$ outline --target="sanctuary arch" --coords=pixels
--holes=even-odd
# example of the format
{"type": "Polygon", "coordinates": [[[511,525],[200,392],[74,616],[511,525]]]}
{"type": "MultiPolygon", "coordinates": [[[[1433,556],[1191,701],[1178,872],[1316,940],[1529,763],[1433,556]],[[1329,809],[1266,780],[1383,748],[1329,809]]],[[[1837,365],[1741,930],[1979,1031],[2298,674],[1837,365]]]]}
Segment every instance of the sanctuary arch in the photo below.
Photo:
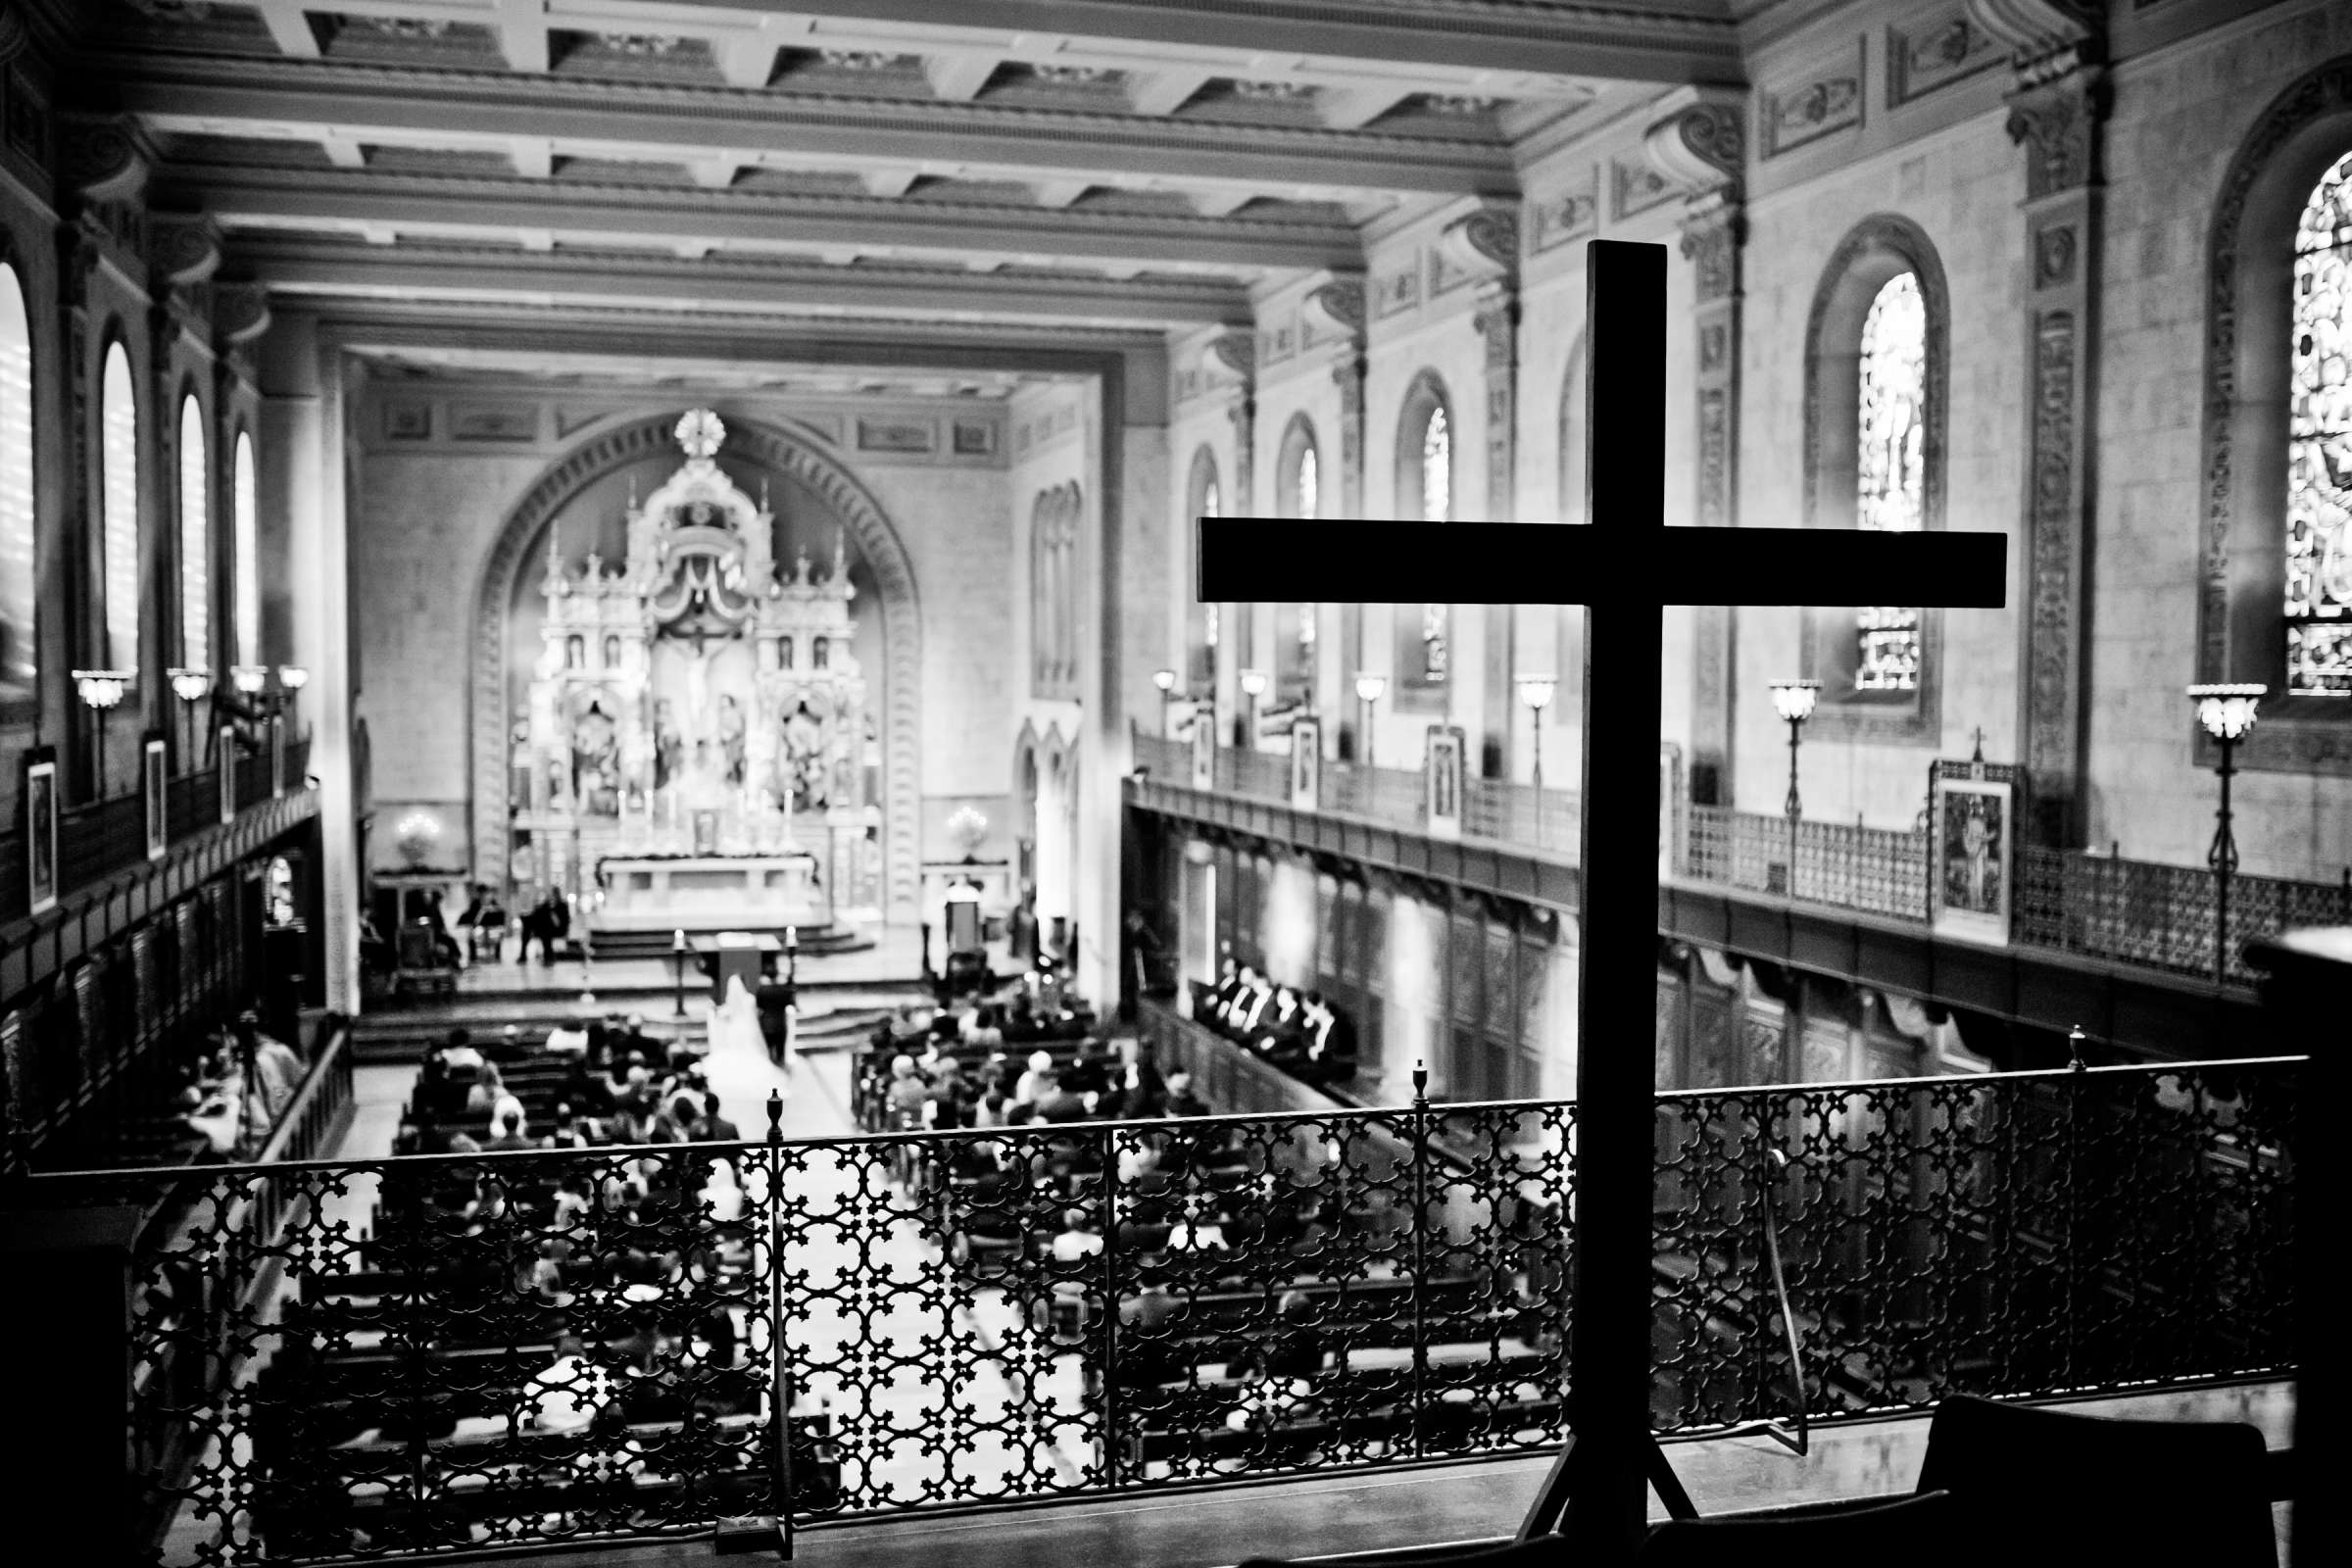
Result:
{"type": "MultiPolygon", "coordinates": [[[[783,424],[731,416],[724,427],[726,457],[797,487],[821,506],[869,583],[872,600],[855,611],[879,621],[880,665],[864,671],[879,757],[878,801],[883,913],[892,921],[917,918],[920,857],[918,769],[920,623],[912,570],[906,553],[883,508],[818,436],[783,424]]],[[[656,459],[674,458],[682,408],[623,421],[587,436],[543,473],[509,512],[485,564],[478,590],[470,686],[475,876],[496,882],[511,875],[514,739],[529,715],[517,698],[515,607],[526,576],[535,584],[543,570],[548,525],[601,479],[656,459]]],[[[835,551],[827,547],[815,571],[829,570],[835,551]]],[[[778,562],[778,578],[791,575],[794,564],[778,562]]]]}

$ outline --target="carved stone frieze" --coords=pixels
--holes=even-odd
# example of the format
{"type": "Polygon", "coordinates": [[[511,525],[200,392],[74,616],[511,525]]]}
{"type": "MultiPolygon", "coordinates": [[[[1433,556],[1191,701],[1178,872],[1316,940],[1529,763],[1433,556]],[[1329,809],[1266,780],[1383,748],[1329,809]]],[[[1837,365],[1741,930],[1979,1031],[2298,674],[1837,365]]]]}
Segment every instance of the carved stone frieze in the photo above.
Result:
{"type": "Polygon", "coordinates": [[[1246,512],[1254,510],[1254,466],[1255,401],[1250,389],[1246,389],[1227,411],[1234,428],[1234,454],[1237,505],[1246,512]]]}
{"type": "Polygon", "coordinates": [[[1593,232],[1597,225],[1599,209],[1595,172],[1588,170],[1580,183],[1549,195],[1530,206],[1530,248],[1538,254],[1593,232]]]}
{"type": "Polygon", "coordinates": [[[2027,763],[2038,785],[2053,795],[2070,794],[2078,764],[2075,754],[2080,529],[2080,509],[2076,493],[2078,343],[2075,315],[2068,310],[2045,312],[2036,322],[2034,343],[2030,510],[2027,763]]]}
{"type": "Polygon", "coordinates": [[[1341,516],[1361,516],[1364,468],[1365,386],[1367,364],[1361,351],[1343,358],[1331,370],[1340,398],[1339,427],[1341,455],[1341,516]]]}
{"type": "Polygon", "coordinates": [[[1888,96],[1889,105],[1902,105],[1980,73],[2002,60],[2006,52],[2000,42],[1969,14],[1965,4],[1953,4],[1887,29],[1888,96]]]}
{"type": "Polygon", "coordinates": [[[1622,220],[1651,210],[1675,198],[1679,191],[1674,182],[1645,161],[1639,164],[1617,159],[1611,163],[1613,218],[1622,220]]]}
{"type": "Polygon", "coordinates": [[[1862,83],[1858,71],[1842,71],[1806,81],[1787,90],[1765,94],[1762,119],[1766,143],[1765,156],[1773,157],[1861,123],[1863,113],[1862,83]]]}
{"type": "Polygon", "coordinates": [[[2020,90],[2009,98],[2008,136],[2028,149],[2028,195],[2032,200],[2099,183],[2100,131],[2107,105],[2104,73],[2092,67],[2020,90]]]}
{"type": "Polygon", "coordinates": [[[1500,520],[1515,517],[1515,461],[1517,350],[1520,311],[1516,289],[1497,285],[1482,296],[1473,323],[1483,342],[1485,363],[1487,474],[1489,514],[1500,520]]]}
{"type": "Polygon", "coordinates": [[[2038,289],[2069,286],[2076,281],[2078,242],[2075,225],[2070,222],[2051,223],[2034,232],[2033,249],[2034,271],[2034,286],[2038,289]]]}

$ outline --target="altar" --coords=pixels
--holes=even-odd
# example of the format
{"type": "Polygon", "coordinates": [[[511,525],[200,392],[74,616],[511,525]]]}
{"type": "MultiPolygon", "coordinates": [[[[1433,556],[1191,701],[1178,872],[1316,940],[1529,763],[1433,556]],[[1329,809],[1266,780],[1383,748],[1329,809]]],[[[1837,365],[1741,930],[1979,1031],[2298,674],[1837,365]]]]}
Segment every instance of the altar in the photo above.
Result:
{"type": "Polygon", "coordinates": [[[527,717],[515,736],[514,862],[539,885],[584,898],[589,929],[619,932],[844,925],[879,918],[881,890],[879,742],[859,660],[846,536],[835,531],[829,564],[813,563],[806,547],[781,567],[773,513],[739,489],[713,460],[727,433],[715,413],[697,408],[677,423],[684,464],[626,514],[627,559],[615,568],[593,554],[574,571],[550,537],[540,656],[528,681],[527,717]]]}
{"type": "Polygon", "coordinates": [[[805,852],[771,855],[639,858],[608,855],[598,865],[604,901],[593,916],[592,928],[605,931],[752,929],[829,925],[832,915],[813,856],[805,852]]]}

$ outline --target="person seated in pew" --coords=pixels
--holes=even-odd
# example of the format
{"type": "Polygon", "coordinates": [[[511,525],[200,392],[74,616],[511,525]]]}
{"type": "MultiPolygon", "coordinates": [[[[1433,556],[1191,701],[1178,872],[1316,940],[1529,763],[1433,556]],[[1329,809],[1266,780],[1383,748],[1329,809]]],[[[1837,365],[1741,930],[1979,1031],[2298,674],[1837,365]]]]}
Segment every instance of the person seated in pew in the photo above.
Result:
{"type": "Polygon", "coordinates": [[[593,1141],[588,1130],[568,1101],[559,1101],[554,1109],[551,1130],[540,1138],[538,1147],[553,1150],[557,1149],[577,1150],[592,1147],[593,1141]]]}
{"type": "Polygon", "coordinates": [[[962,1074],[960,1063],[954,1055],[942,1059],[931,1075],[925,1115],[927,1124],[935,1128],[954,1129],[967,1125],[970,1117],[971,1090],[962,1074]]]}
{"type": "Polygon", "coordinates": [[[1069,1092],[1056,1074],[1048,1073],[1040,1078],[1037,1090],[1037,1098],[1031,1108],[1032,1118],[1039,1122],[1064,1124],[1087,1120],[1090,1113],[1087,1099],[1069,1092]]]}
{"type": "Polygon", "coordinates": [[[704,1086],[700,1091],[703,1102],[703,1115],[696,1129],[698,1142],[740,1143],[743,1136],[738,1125],[720,1114],[720,1102],[715,1092],[704,1086]]]}
{"type": "Polygon", "coordinates": [[[1193,1093],[1191,1073],[1180,1070],[1167,1076],[1166,1083],[1165,1115],[1171,1118],[1184,1118],[1204,1116],[1212,1113],[1209,1105],[1193,1093]]]}
{"type": "Polygon", "coordinates": [[[1356,1039],[1351,1025],[1329,1006],[1319,991],[1309,991],[1306,1000],[1303,1054],[1298,1062],[1286,1068],[1303,1080],[1317,1084],[1340,1083],[1351,1080],[1356,1072],[1356,1039]]]}
{"type": "Polygon", "coordinates": [[[466,1092],[465,1106],[466,1112],[475,1114],[491,1112],[507,1094],[502,1074],[495,1063],[483,1061],[477,1070],[472,1083],[466,1092]]]}
{"type": "Polygon", "coordinates": [[[1082,1096],[1089,1094],[1101,1095],[1109,1092],[1111,1073],[1114,1063],[1103,1041],[1091,1036],[1081,1044],[1078,1054],[1060,1073],[1061,1086],[1070,1093],[1082,1096]]]}
{"type": "Polygon", "coordinates": [[[1039,1100],[1042,1081],[1054,1072],[1054,1058],[1050,1052],[1040,1050],[1032,1053],[1027,1059],[1026,1068],[1017,1081],[1012,1092],[1012,1099],[1019,1103],[1034,1105],[1039,1100]]]}
{"type": "Polygon", "coordinates": [[[498,1152],[538,1148],[526,1133],[526,1114],[521,1102],[512,1094],[501,1100],[493,1110],[492,1123],[493,1136],[484,1146],[486,1152],[498,1152]]]}
{"type": "Polygon", "coordinates": [[[1247,1368],[1247,1382],[1241,1405],[1227,1416],[1227,1426],[1235,1430],[1261,1430],[1308,1413],[1312,1408],[1315,1382],[1322,1372],[1326,1350],[1325,1334],[1313,1323],[1314,1304],[1302,1291],[1291,1290],[1278,1298],[1276,1332],[1252,1346],[1239,1363],[1247,1368]]]}
{"type": "Polygon", "coordinates": [[[902,1054],[893,1058],[890,1067],[890,1081],[884,1097],[884,1106],[891,1128],[898,1129],[920,1126],[929,1098],[929,1086],[921,1076],[912,1055],[902,1054]]]}
{"type": "Polygon", "coordinates": [[[1214,986],[1207,991],[1204,1005],[1196,1010],[1196,1016],[1204,1022],[1221,1018],[1226,1008],[1231,1005],[1242,986],[1240,971],[1233,957],[1229,954],[1221,958],[1218,978],[1214,986]]]}
{"type": "Polygon", "coordinates": [[[543,1433],[562,1434],[583,1432],[592,1426],[611,1399],[612,1391],[607,1372],[587,1358],[581,1338],[567,1332],[556,1338],[552,1362],[533,1376],[524,1391],[530,1427],[543,1433]]]}

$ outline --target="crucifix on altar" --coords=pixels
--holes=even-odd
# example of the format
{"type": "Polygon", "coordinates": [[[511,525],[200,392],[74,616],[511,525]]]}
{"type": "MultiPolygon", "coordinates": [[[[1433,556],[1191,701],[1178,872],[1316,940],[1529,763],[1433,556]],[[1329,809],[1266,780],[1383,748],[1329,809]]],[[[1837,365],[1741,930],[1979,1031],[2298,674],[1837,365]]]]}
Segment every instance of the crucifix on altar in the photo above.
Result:
{"type": "Polygon", "coordinates": [[[1200,600],[1587,605],[1577,1156],[1567,1444],[1521,1530],[1522,1537],[1561,1527],[1594,1565],[1629,1563],[1645,1531],[1647,1484],[1679,1514],[1690,1508],[1650,1428],[1654,987],[1658,857],[1646,829],[1659,820],[1658,773],[1648,742],[1661,730],[1663,605],[2003,607],[2008,576],[2004,535],[1732,528],[1676,536],[1664,525],[1667,348],[1665,247],[1596,240],[1588,245],[1589,526],[1200,518],[1200,600]],[[1430,526],[1446,527],[1446,549],[1427,550],[1430,526]]]}

